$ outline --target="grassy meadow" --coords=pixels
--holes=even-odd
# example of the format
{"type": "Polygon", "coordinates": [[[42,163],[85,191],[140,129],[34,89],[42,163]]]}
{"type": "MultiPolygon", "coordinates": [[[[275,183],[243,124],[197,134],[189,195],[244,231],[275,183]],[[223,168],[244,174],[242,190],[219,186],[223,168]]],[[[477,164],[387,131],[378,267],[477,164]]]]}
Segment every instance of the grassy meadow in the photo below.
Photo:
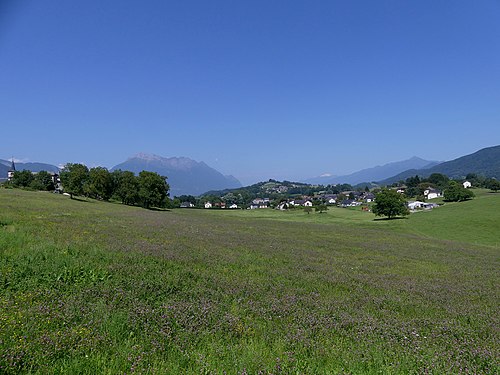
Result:
{"type": "Polygon", "coordinates": [[[499,374],[500,260],[500,195],[478,190],[476,200],[447,204],[430,212],[419,212],[399,220],[374,220],[374,214],[336,207],[323,214],[267,210],[241,211],[190,210],[154,211],[91,200],[73,200],[61,195],[0,188],[0,373],[67,374],[130,374],[134,373],[199,374],[444,374],[499,374]]]}

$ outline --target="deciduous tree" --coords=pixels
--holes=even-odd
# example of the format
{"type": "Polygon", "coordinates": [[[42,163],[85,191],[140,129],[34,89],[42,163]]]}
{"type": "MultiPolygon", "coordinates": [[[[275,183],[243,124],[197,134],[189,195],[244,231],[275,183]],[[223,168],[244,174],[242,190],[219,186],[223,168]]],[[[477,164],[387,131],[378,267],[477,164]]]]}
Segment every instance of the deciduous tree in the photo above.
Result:
{"type": "Polygon", "coordinates": [[[16,187],[29,187],[33,181],[34,177],[31,171],[27,170],[24,170],[20,171],[15,171],[12,178],[12,185],[16,187]]]}
{"type": "Polygon", "coordinates": [[[55,186],[53,181],[52,176],[49,172],[45,171],[40,171],[35,175],[33,180],[31,184],[30,183],[30,187],[36,190],[49,191],[54,190],[55,186]]]}
{"type": "Polygon", "coordinates": [[[139,201],[139,181],[138,177],[134,175],[134,173],[130,171],[125,171],[117,170],[112,173],[114,189],[114,194],[123,204],[130,205],[136,205],[139,201]]]}
{"type": "Polygon", "coordinates": [[[499,190],[500,190],[500,181],[499,181],[495,179],[491,179],[487,184],[487,187],[493,191],[496,192],[499,190]]]}
{"type": "Polygon", "coordinates": [[[143,171],[139,173],[139,201],[142,206],[146,208],[157,207],[162,207],[166,204],[166,200],[169,188],[169,186],[166,182],[166,178],[161,176],[155,172],[143,171]]]}
{"type": "Polygon", "coordinates": [[[326,204],[318,204],[320,205],[315,206],[315,211],[319,213],[327,212],[328,208],[326,204]]]}
{"type": "Polygon", "coordinates": [[[106,201],[110,199],[113,193],[113,180],[111,175],[107,169],[102,167],[96,167],[91,169],[90,168],[88,181],[86,185],[86,191],[89,196],[96,199],[106,200],[106,201]]]}
{"type": "Polygon", "coordinates": [[[85,165],[76,163],[67,163],[63,169],[60,175],[61,182],[63,186],[64,191],[70,194],[72,199],[74,195],[78,196],[84,194],[84,184],[88,181],[89,177],[89,170],[85,165]]]}
{"type": "Polygon", "coordinates": [[[391,219],[397,216],[404,216],[410,214],[406,204],[406,201],[403,195],[394,190],[389,189],[385,188],[376,195],[375,203],[371,211],[377,216],[386,216],[391,219]]]}
{"type": "Polygon", "coordinates": [[[476,195],[469,189],[464,188],[463,186],[455,181],[451,181],[448,187],[444,192],[444,201],[450,201],[455,202],[464,201],[472,198],[476,195]]]}

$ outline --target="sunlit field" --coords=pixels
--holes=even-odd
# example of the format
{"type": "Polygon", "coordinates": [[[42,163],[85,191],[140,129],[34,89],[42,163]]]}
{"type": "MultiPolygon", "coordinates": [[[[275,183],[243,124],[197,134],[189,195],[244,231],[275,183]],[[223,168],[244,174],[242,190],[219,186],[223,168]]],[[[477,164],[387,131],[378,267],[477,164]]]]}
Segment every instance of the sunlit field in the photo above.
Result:
{"type": "Polygon", "coordinates": [[[0,189],[0,373],[87,374],[104,373],[289,374],[376,373],[491,374],[499,372],[499,325],[500,195],[478,190],[476,200],[446,204],[431,212],[420,212],[398,220],[375,220],[374,214],[335,207],[322,214],[301,211],[247,210],[226,211],[185,209],[156,211],[91,200],[73,200],[56,194],[0,189]]]}

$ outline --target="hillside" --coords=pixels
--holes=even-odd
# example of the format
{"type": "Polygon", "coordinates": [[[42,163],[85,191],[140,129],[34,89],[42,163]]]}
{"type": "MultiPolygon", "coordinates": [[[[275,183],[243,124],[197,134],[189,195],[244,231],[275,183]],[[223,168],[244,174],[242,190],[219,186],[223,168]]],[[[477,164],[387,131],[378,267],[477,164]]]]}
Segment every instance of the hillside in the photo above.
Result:
{"type": "Polygon", "coordinates": [[[412,176],[418,175],[422,177],[427,177],[434,173],[440,173],[446,175],[451,178],[463,178],[470,173],[475,173],[487,177],[492,177],[500,179],[500,145],[482,149],[474,153],[449,161],[436,165],[430,168],[420,169],[411,169],[398,174],[384,180],[380,181],[380,185],[388,185],[403,180],[403,181],[412,176]]]}
{"type": "Polygon", "coordinates": [[[422,374],[431,367],[434,374],[458,374],[466,367],[471,374],[497,374],[499,306],[498,285],[498,237],[495,232],[499,218],[500,194],[485,193],[472,201],[446,205],[434,211],[413,214],[406,220],[374,220],[371,213],[335,208],[323,214],[308,214],[300,210],[186,210],[154,211],[91,200],[72,200],[62,195],[0,188],[0,302],[1,373],[116,374],[120,373],[337,374],[422,374]]]}
{"type": "Polygon", "coordinates": [[[3,178],[7,178],[7,175],[10,168],[9,167],[5,165],[0,162],[0,179],[3,178]]]}
{"type": "Polygon", "coordinates": [[[217,190],[208,191],[202,196],[212,196],[221,197],[227,195],[227,194],[240,195],[251,198],[264,197],[275,197],[283,194],[287,195],[300,194],[312,194],[315,188],[318,191],[324,187],[315,187],[309,184],[297,182],[282,181],[272,180],[261,182],[248,186],[231,189],[217,190]]]}
{"type": "Polygon", "coordinates": [[[409,159],[401,161],[388,163],[384,165],[364,169],[348,175],[338,176],[322,176],[305,180],[306,183],[323,185],[343,183],[354,185],[367,182],[378,181],[410,169],[418,169],[431,167],[439,163],[435,161],[429,161],[415,156],[409,159]]]}
{"type": "Polygon", "coordinates": [[[141,153],[128,159],[128,160],[113,167],[111,171],[119,169],[132,171],[137,174],[143,170],[151,171],[167,177],[170,188],[170,196],[193,195],[197,196],[210,190],[217,190],[240,187],[241,183],[237,179],[232,176],[225,176],[203,162],[198,162],[189,158],[183,157],[179,157],[165,158],[160,156],[141,153]]]}

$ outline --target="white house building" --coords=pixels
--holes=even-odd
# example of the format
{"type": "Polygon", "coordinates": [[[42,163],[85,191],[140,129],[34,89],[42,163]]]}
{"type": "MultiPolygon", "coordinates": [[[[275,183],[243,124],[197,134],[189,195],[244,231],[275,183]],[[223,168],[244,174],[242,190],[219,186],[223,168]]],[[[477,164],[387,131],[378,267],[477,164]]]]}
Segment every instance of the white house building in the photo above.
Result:
{"type": "Polygon", "coordinates": [[[471,182],[467,181],[463,182],[463,187],[466,188],[471,188],[472,186],[471,182]]]}
{"type": "Polygon", "coordinates": [[[424,191],[424,195],[426,198],[427,199],[434,199],[442,196],[442,192],[439,190],[431,188],[429,188],[424,191]]]}
{"type": "Polygon", "coordinates": [[[10,181],[11,181],[13,177],[15,172],[16,172],[14,160],[12,157],[12,162],[11,167],[8,171],[7,174],[7,180],[10,181]]]}

